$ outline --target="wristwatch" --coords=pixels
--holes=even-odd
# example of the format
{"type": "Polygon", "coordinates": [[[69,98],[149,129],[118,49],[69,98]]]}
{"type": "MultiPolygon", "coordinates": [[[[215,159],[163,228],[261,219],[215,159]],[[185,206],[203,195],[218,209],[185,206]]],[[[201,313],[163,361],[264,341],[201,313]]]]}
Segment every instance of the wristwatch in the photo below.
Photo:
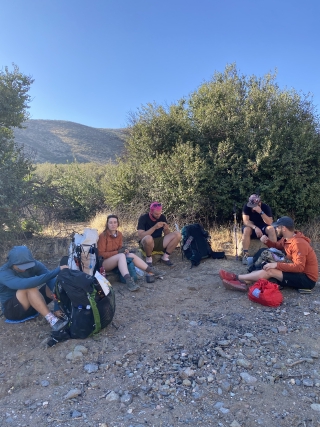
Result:
{"type": "Polygon", "coordinates": [[[263,215],[265,213],[262,211],[261,210],[260,215],[263,215]]]}

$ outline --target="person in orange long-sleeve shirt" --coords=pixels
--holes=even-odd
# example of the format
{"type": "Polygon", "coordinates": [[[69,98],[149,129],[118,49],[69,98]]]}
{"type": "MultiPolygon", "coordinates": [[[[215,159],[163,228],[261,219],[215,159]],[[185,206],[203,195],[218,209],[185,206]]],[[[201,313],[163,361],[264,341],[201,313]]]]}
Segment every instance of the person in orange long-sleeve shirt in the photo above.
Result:
{"type": "Polygon", "coordinates": [[[97,243],[99,256],[103,256],[103,266],[106,271],[111,271],[118,266],[119,271],[126,281],[129,291],[136,291],[141,287],[134,282],[130,275],[128,270],[126,257],[132,258],[135,266],[148,273],[160,277],[165,275],[165,272],[159,271],[154,267],[150,267],[141,259],[136,255],[129,252],[129,250],[123,247],[123,240],[122,233],[118,231],[119,221],[117,215],[109,215],[107,218],[105,230],[99,235],[98,244],[97,243]]]}
{"type": "Polygon", "coordinates": [[[247,291],[247,282],[255,282],[260,279],[268,279],[272,278],[277,279],[281,287],[290,287],[303,290],[310,290],[314,288],[319,276],[318,263],[316,255],[310,244],[310,239],[294,229],[294,222],[288,215],[280,218],[271,225],[276,229],[277,236],[282,239],[276,242],[272,242],[266,235],[262,236],[260,240],[270,248],[275,248],[284,251],[287,259],[291,260],[291,263],[277,262],[268,263],[263,266],[263,269],[246,274],[237,275],[220,270],[219,274],[223,282],[224,286],[228,289],[235,289],[243,291],[247,291]]]}

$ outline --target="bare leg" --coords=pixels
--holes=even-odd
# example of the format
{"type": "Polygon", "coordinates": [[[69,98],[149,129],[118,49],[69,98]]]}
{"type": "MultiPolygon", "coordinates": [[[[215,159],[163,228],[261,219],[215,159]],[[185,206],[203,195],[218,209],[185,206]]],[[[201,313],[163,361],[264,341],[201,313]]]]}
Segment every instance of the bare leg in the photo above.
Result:
{"type": "Polygon", "coordinates": [[[152,252],[154,247],[154,240],[151,235],[146,235],[141,241],[141,243],[143,247],[145,254],[146,252],[146,257],[148,257],[148,258],[152,256],[152,252]]]}
{"type": "Polygon", "coordinates": [[[245,250],[248,251],[250,244],[251,237],[252,233],[252,228],[250,227],[245,227],[243,231],[242,241],[243,251],[245,250]]]}
{"type": "Polygon", "coordinates": [[[26,311],[31,306],[43,316],[45,317],[46,315],[50,313],[50,312],[44,300],[43,296],[42,296],[37,288],[33,288],[29,289],[23,290],[18,290],[16,293],[16,297],[26,311]]]}
{"type": "Polygon", "coordinates": [[[129,273],[127,265],[126,257],[124,253],[120,253],[112,256],[108,258],[103,261],[103,267],[104,267],[106,271],[110,271],[117,267],[118,267],[120,272],[123,277],[129,273]]]}
{"type": "Polygon", "coordinates": [[[277,242],[277,238],[275,230],[275,228],[271,226],[268,226],[266,229],[266,233],[270,241],[271,240],[273,242],[277,242]]]}
{"type": "Polygon", "coordinates": [[[169,233],[165,237],[164,235],[163,245],[166,250],[169,254],[171,254],[181,240],[181,233],[180,233],[177,231],[169,233]]]}
{"type": "Polygon", "coordinates": [[[280,281],[284,280],[283,279],[283,272],[277,269],[270,269],[268,270],[261,270],[250,272],[252,273],[238,275],[239,280],[241,281],[250,282],[254,282],[260,279],[266,279],[273,278],[277,279],[280,281]]]}

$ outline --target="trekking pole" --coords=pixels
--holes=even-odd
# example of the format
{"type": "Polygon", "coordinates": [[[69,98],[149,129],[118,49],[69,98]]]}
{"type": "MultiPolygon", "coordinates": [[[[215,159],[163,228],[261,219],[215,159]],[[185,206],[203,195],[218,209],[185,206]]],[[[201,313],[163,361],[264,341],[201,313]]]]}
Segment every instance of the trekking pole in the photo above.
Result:
{"type": "Polygon", "coordinates": [[[236,206],[235,203],[233,208],[234,224],[234,236],[235,240],[236,256],[236,260],[238,260],[238,253],[237,236],[237,220],[236,216],[237,214],[236,210],[236,206]]]}

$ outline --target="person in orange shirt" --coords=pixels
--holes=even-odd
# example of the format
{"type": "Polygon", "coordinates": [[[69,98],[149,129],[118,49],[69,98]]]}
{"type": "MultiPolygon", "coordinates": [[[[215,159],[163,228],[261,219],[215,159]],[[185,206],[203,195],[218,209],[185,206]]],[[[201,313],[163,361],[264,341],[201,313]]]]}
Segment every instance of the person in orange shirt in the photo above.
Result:
{"type": "Polygon", "coordinates": [[[304,289],[310,290],[314,288],[319,276],[317,257],[313,249],[310,245],[310,239],[294,229],[294,222],[288,215],[280,218],[275,222],[271,224],[276,230],[277,235],[281,240],[274,242],[264,235],[259,239],[270,248],[275,248],[285,252],[286,258],[293,262],[288,263],[282,262],[274,262],[265,264],[262,270],[254,271],[250,273],[238,275],[221,270],[219,273],[224,285],[228,289],[235,289],[245,291],[247,290],[247,282],[251,283],[263,279],[269,279],[273,278],[277,280],[281,287],[290,287],[303,290],[304,289]]]}
{"type": "Polygon", "coordinates": [[[118,217],[115,215],[109,215],[107,218],[105,230],[99,235],[98,244],[98,255],[103,257],[103,261],[102,265],[106,271],[111,271],[117,267],[124,278],[126,282],[127,286],[130,291],[137,291],[140,287],[131,277],[128,270],[126,257],[134,259],[133,260],[134,265],[142,270],[155,275],[157,277],[165,276],[165,272],[160,271],[153,267],[149,267],[143,260],[133,253],[130,253],[129,250],[123,247],[123,238],[122,233],[118,231],[119,223],[118,217]]]}

